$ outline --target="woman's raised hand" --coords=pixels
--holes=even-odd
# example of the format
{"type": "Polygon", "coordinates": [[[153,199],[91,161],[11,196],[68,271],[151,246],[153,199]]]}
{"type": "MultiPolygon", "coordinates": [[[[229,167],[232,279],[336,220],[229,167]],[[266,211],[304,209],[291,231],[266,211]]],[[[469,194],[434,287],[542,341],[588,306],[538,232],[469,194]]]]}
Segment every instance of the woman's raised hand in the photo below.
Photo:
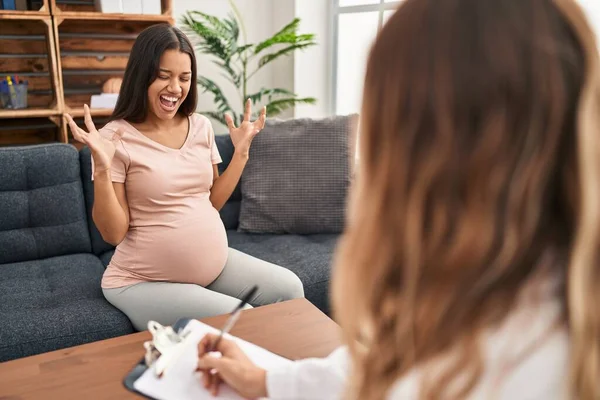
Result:
{"type": "Polygon", "coordinates": [[[74,138],[78,141],[86,145],[90,148],[94,162],[95,171],[109,170],[116,150],[115,142],[120,139],[123,134],[123,130],[118,130],[113,136],[111,140],[102,137],[96,128],[92,120],[89,107],[85,104],[84,109],[84,119],[87,131],[78,127],[71,116],[67,114],[66,116],[69,126],[74,138]]]}
{"type": "Polygon", "coordinates": [[[233,119],[230,115],[226,114],[225,117],[229,130],[230,136],[235,147],[235,151],[246,157],[248,156],[251,143],[255,136],[264,128],[266,119],[266,107],[263,108],[258,119],[252,122],[250,121],[251,113],[251,102],[249,98],[245,105],[244,117],[242,122],[239,127],[235,127],[233,119]]]}

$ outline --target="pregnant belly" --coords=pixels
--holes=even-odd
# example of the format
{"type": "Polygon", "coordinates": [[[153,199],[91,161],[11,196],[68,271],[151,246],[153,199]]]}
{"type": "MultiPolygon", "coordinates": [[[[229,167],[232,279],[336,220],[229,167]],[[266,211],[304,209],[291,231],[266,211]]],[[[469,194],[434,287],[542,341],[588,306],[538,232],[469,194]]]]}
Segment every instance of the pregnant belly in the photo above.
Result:
{"type": "Polygon", "coordinates": [[[167,227],[163,226],[148,226],[132,228],[125,239],[117,248],[111,263],[122,272],[129,273],[140,280],[155,281],[164,281],[186,283],[193,283],[205,286],[211,283],[221,272],[227,260],[228,246],[225,229],[217,211],[211,209],[194,218],[180,221],[167,227]]]}

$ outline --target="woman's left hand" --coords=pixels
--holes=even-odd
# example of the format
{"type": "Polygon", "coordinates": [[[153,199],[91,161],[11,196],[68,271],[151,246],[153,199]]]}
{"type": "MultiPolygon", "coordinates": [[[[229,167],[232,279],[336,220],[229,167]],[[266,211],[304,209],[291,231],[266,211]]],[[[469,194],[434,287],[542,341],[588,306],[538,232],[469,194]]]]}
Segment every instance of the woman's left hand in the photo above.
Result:
{"type": "Polygon", "coordinates": [[[243,120],[239,127],[235,127],[233,119],[230,115],[226,114],[225,117],[229,130],[230,136],[235,147],[235,152],[247,158],[249,154],[250,145],[255,136],[264,128],[266,119],[266,107],[263,107],[260,114],[259,119],[253,122],[250,121],[251,113],[251,102],[249,98],[245,104],[245,108],[243,120]]]}
{"type": "Polygon", "coordinates": [[[252,362],[239,347],[235,342],[224,338],[220,339],[217,349],[211,349],[212,344],[217,341],[217,335],[208,334],[198,343],[198,353],[199,357],[197,369],[203,372],[203,381],[205,388],[215,396],[217,395],[221,382],[225,382],[240,395],[246,398],[259,398],[267,396],[266,379],[266,371],[256,366],[252,362]],[[221,353],[221,357],[217,358],[208,354],[209,349],[221,353]]]}

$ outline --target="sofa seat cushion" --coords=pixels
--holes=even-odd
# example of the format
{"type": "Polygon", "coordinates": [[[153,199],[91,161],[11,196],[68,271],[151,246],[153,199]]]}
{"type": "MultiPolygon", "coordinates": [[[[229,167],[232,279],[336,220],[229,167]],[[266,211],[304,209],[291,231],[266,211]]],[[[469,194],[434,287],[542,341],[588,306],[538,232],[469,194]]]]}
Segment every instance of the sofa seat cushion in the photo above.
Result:
{"type": "Polygon", "coordinates": [[[5,264],[0,264],[0,351],[0,362],[135,332],[127,317],[104,299],[101,289],[100,283],[104,268],[100,260],[91,254],[75,254],[33,261],[5,264]]]}
{"type": "Polygon", "coordinates": [[[251,234],[228,230],[229,246],[243,252],[263,260],[282,266],[296,273],[304,284],[305,297],[326,314],[329,314],[329,284],[332,258],[339,235],[335,234],[295,235],[261,234],[251,234]]]}

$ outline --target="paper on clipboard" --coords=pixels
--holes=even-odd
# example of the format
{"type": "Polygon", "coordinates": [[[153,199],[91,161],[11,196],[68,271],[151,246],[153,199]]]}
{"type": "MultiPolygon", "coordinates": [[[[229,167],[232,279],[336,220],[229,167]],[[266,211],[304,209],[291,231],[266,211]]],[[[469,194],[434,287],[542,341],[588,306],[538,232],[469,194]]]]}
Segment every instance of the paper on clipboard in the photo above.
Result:
{"type": "MultiPolygon", "coordinates": [[[[223,384],[217,397],[212,396],[203,386],[200,372],[194,372],[196,368],[198,359],[197,344],[207,333],[214,333],[218,334],[218,330],[196,320],[190,320],[183,332],[190,331],[188,340],[186,340],[187,344],[182,356],[166,371],[162,378],[158,379],[150,367],[133,383],[136,390],[150,397],[161,400],[169,400],[173,399],[182,400],[211,400],[215,399],[228,400],[242,400],[243,398],[238,395],[231,389],[223,384]]],[[[236,337],[225,336],[229,338],[235,340],[241,348],[252,361],[261,368],[268,369],[293,362],[236,337]]]]}

